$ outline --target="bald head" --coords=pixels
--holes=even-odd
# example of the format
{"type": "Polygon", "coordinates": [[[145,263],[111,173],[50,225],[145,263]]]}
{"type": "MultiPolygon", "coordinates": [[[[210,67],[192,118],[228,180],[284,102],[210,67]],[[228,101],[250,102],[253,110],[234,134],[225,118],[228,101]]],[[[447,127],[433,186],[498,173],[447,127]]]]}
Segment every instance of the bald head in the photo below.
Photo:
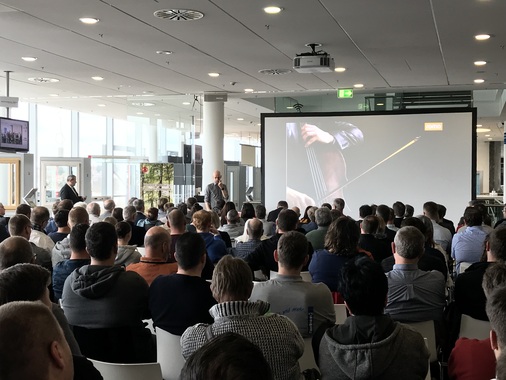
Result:
{"type": "Polygon", "coordinates": [[[73,367],[72,354],[59,325],[49,308],[39,302],[18,301],[8,303],[0,307],[0,378],[8,380],[21,379],[48,379],[69,380],[73,379],[73,367]]]}
{"type": "Polygon", "coordinates": [[[70,228],[72,229],[75,225],[80,224],[85,224],[89,225],[89,215],[85,208],[79,207],[75,207],[69,212],[68,223],[70,228]]]}
{"type": "Polygon", "coordinates": [[[263,223],[258,219],[257,218],[253,218],[253,219],[248,220],[247,233],[249,237],[250,240],[259,240],[263,233],[263,223]]]}
{"type": "Polygon", "coordinates": [[[50,217],[50,215],[49,211],[46,207],[40,206],[34,207],[31,213],[31,220],[33,223],[43,227],[46,225],[50,217]]]}
{"type": "Polygon", "coordinates": [[[12,266],[16,264],[23,263],[32,263],[34,258],[31,246],[28,240],[22,237],[15,236],[5,239],[0,245],[0,270],[3,270],[12,266]]]}
{"type": "Polygon", "coordinates": [[[216,170],[213,173],[213,177],[215,185],[216,183],[217,185],[220,180],[221,180],[222,176],[220,171],[216,170]]]}
{"type": "Polygon", "coordinates": [[[175,209],[170,212],[168,216],[167,223],[171,230],[171,234],[181,234],[185,232],[186,219],[185,216],[182,211],[178,209],[175,209]]]}
{"type": "Polygon", "coordinates": [[[159,258],[167,261],[169,257],[171,238],[169,232],[163,228],[158,226],[150,228],[146,233],[144,241],[145,252],[145,256],[149,258],[159,258]]]}

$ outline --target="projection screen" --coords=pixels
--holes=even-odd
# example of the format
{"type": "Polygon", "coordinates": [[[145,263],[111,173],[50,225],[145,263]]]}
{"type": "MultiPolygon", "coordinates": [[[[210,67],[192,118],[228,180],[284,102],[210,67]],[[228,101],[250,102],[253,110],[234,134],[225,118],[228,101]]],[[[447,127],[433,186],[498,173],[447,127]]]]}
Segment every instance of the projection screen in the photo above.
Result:
{"type": "Polygon", "coordinates": [[[298,206],[302,213],[308,205],[320,206],[325,202],[331,203],[336,196],[346,200],[346,215],[358,218],[358,208],[364,204],[385,204],[391,206],[397,200],[415,207],[415,215],[422,213],[422,204],[429,200],[447,206],[447,218],[457,222],[470,200],[475,198],[476,176],[476,108],[426,109],[422,110],[369,113],[338,113],[262,114],[262,172],[263,178],[262,199],[268,210],[274,209],[279,200],[287,200],[289,207],[298,206]]]}

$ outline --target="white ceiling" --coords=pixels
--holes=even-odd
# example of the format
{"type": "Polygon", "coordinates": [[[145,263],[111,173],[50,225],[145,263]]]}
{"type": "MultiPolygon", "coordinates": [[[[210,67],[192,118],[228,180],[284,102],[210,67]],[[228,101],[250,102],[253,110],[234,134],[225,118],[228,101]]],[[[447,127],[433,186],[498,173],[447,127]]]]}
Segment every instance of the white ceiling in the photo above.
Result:
{"type": "Polygon", "coordinates": [[[6,71],[10,71],[10,95],[28,101],[121,118],[141,112],[148,116],[187,119],[191,114],[200,119],[200,104],[194,101],[194,95],[220,91],[230,93],[225,108],[226,133],[250,134],[258,132],[259,114],[274,110],[273,96],[301,97],[326,95],[335,99],[337,111],[340,107],[334,90],[362,83],[366,86],[356,94],[389,93],[427,91],[473,90],[480,123],[491,128],[494,141],[503,139],[501,121],[505,119],[503,90],[506,86],[506,0],[420,0],[407,2],[403,0],[279,0],[274,3],[264,0],[193,0],[177,1],[155,0],[0,0],[0,95],[6,95],[6,71]],[[317,42],[335,59],[336,65],[348,68],[344,73],[266,75],[258,72],[263,69],[291,69],[294,55],[310,50],[303,45],[317,42]],[[194,21],[170,21],[157,18],[152,14],[159,9],[195,9],[205,14],[202,19],[194,21]],[[261,10],[268,5],[277,5],[285,8],[279,15],[268,15],[261,10]],[[47,77],[59,79],[59,83],[34,83],[27,80],[31,77],[47,77]],[[98,25],[83,25],[78,19],[83,16],[100,18],[98,25]],[[488,41],[478,42],[472,36],[487,32],[493,36],[488,41]],[[153,107],[132,106],[132,102],[153,102],[153,107]],[[484,60],[489,63],[482,68],[472,65],[475,60],[484,60]],[[37,61],[30,63],[22,61],[21,56],[35,56],[37,61]],[[171,55],[157,55],[156,50],[171,50],[171,55]],[[208,77],[209,72],[220,72],[219,78],[208,77]],[[99,82],[92,80],[91,76],[101,76],[105,79],[99,82]],[[473,84],[475,78],[485,79],[483,84],[473,84]],[[244,94],[246,88],[255,89],[255,94],[244,94]]]}

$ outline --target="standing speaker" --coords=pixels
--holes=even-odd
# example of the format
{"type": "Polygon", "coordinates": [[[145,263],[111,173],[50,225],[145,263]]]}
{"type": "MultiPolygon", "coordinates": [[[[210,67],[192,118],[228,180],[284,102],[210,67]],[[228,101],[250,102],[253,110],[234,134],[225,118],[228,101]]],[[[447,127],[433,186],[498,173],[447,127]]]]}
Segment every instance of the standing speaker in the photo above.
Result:
{"type": "Polygon", "coordinates": [[[183,162],[187,164],[191,163],[192,161],[192,149],[191,145],[187,145],[185,144],[183,148],[183,162]]]}

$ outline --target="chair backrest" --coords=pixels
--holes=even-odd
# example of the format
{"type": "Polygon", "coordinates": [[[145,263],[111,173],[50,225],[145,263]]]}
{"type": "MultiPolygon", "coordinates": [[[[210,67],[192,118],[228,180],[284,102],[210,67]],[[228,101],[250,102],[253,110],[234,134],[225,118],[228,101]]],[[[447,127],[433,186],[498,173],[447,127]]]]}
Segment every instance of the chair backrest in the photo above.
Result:
{"type": "Polygon", "coordinates": [[[461,262],[459,266],[459,274],[464,273],[466,269],[470,267],[473,263],[471,262],[461,262]]]}
{"type": "Polygon", "coordinates": [[[465,314],[462,314],[460,326],[459,337],[464,337],[472,339],[480,339],[480,340],[488,338],[491,329],[489,321],[483,321],[475,319],[465,314]]]}
{"type": "Polygon", "coordinates": [[[335,315],[336,319],[336,324],[343,324],[346,319],[348,315],[347,316],[347,312],[346,305],[342,304],[334,304],[335,315]]]}
{"type": "Polygon", "coordinates": [[[272,271],[271,269],[269,279],[273,279],[277,277],[278,276],[278,272],[272,271]]]}
{"type": "Polygon", "coordinates": [[[299,364],[301,371],[312,368],[318,368],[318,367],[315,360],[312,345],[312,337],[307,337],[309,338],[304,338],[304,352],[301,358],[299,358],[299,364]]]}
{"type": "Polygon", "coordinates": [[[162,375],[161,368],[159,363],[149,363],[127,364],[110,363],[89,359],[93,364],[96,369],[100,372],[104,380],[147,380],[163,380],[162,375]]]}
{"type": "Polygon", "coordinates": [[[155,328],[157,339],[157,360],[161,367],[162,375],[165,380],[178,380],[181,370],[184,365],[185,361],[181,353],[180,336],[172,334],[160,328],[155,328]]]}
{"type": "Polygon", "coordinates": [[[430,362],[437,361],[437,348],[435,334],[435,329],[434,320],[421,322],[413,323],[406,323],[406,325],[411,326],[415,330],[419,332],[422,336],[422,337],[427,339],[427,347],[429,351],[430,355],[430,362]]]}

